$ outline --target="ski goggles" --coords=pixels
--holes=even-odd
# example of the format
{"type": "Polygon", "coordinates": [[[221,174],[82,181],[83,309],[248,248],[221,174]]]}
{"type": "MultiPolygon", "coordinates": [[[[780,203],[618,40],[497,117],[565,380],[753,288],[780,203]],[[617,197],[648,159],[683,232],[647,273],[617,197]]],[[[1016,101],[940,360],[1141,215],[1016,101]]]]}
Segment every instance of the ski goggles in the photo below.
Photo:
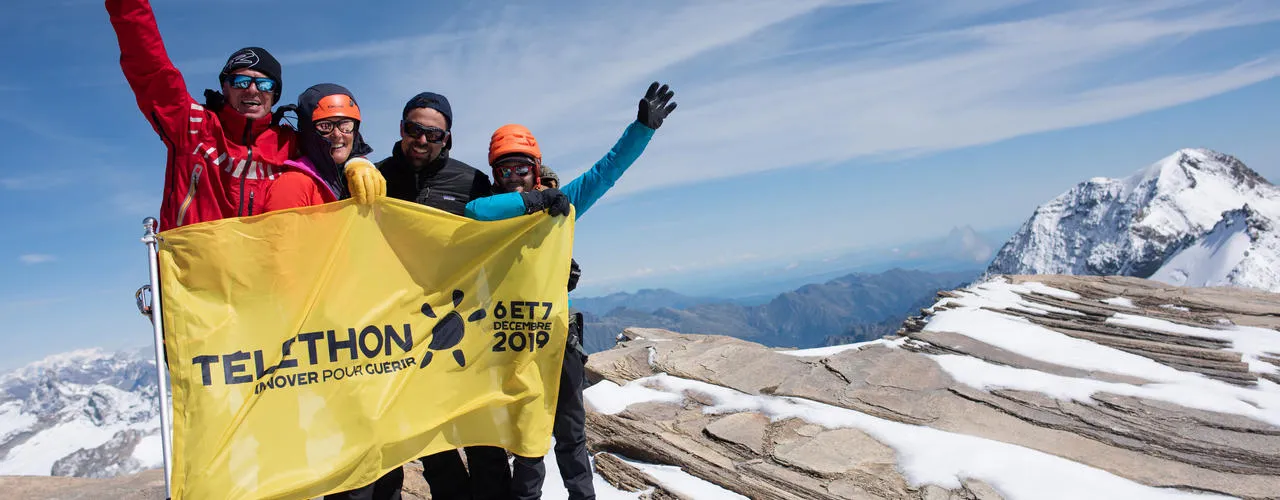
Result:
{"type": "Polygon", "coordinates": [[[416,140],[425,136],[427,142],[436,144],[444,142],[448,134],[448,131],[435,127],[424,126],[409,120],[401,120],[401,130],[407,136],[416,140]]]}
{"type": "Polygon", "coordinates": [[[273,92],[276,88],[277,82],[273,79],[262,77],[255,77],[247,75],[235,75],[228,77],[227,81],[232,88],[241,89],[248,89],[251,84],[255,85],[260,92],[273,92]]]}
{"type": "Polygon", "coordinates": [[[517,165],[503,165],[494,167],[503,178],[508,178],[513,176],[518,176],[522,177],[528,175],[532,172],[533,166],[530,164],[521,164],[517,165]]]}
{"type": "Polygon", "coordinates": [[[327,135],[336,129],[342,133],[346,134],[351,133],[355,130],[357,124],[356,120],[350,119],[343,119],[339,120],[323,120],[314,122],[314,129],[321,135],[327,135]]]}

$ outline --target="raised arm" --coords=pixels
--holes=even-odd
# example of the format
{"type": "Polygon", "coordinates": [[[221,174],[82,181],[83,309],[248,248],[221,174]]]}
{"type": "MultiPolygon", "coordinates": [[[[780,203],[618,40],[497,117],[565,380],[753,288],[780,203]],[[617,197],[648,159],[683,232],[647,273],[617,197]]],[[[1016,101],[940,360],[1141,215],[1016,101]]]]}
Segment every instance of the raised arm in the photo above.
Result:
{"type": "Polygon", "coordinates": [[[149,0],[106,0],[105,5],[116,34],[121,53],[120,61],[123,72],[135,95],[140,110],[162,137],[175,140],[184,135],[196,101],[188,94],[184,79],[167,55],[149,0]]]}
{"type": "Polygon", "coordinates": [[[676,103],[670,101],[674,94],[667,86],[653,82],[639,103],[637,120],[628,126],[611,150],[587,171],[563,187],[563,191],[576,209],[576,217],[580,217],[610,189],[643,152],[656,130],[660,126],[667,115],[676,108],[676,103]]]}

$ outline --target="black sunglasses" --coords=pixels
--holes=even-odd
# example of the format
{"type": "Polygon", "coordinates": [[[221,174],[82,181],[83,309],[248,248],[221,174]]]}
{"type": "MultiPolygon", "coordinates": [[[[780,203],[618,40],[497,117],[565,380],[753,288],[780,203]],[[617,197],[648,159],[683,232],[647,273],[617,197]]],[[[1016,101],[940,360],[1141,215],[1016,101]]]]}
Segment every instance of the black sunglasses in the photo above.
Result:
{"type": "Polygon", "coordinates": [[[247,75],[233,75],[228,78],[229,85],[233,88],[240,89],[248,89],[251,84],[255,85],[260,92],[272,92],[276,89],[277,82],[273,79],[262,77],[254,77],[247,75]]]}
{"type": "Polygon", "coordinates": [[[435,127],[424,126],[412,121],[402,119],[401,124],[402,133],[414,139],[420,138],[425,136],[428,143],[443,143],[448,134],[448,131],[435,127]]]}

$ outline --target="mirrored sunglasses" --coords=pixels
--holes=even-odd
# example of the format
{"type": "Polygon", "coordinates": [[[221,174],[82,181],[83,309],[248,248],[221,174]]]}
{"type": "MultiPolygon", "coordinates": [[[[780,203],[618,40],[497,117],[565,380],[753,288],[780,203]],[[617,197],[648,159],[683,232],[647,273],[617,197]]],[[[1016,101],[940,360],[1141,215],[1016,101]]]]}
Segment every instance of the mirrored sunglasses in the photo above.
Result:
{"type": "Polygon", "coordinates": [[[531,173],[532,169],[532,165],[526,164],[519,164],[517,165],[500,165],[496,167],[503,178],[508,178],[514,175],[522,177],[531,173]]]}
{"type": "Polygon", "coordinates": [[[323,120],[314,122],[315,130],[321,135],[326,135],[331,133],[335,128],[342,133],[351,133],[356,129],[357,122],[350,118],[338,120],[323,120]]]}
{"type": "Polygon", "coordinates": [[[273,92],[276,87],[276,81],[272,79],[263,77],[254,77],[247,75],[233,75],[228,80],[229,84],[232,88],[241,89],[248,89],[251,84],[255,85],[259,91],[266,92],[273,92]]]}
{"type": "Polygon", "coordinates": [[[425,136],[427,142],[432,143],[443,143],[448,134],[448,131],[435,127],[424,126],[412,121],[406,120],[402,120],[401,124],[402,132],[413,139],[417,139],[425,136]]]}

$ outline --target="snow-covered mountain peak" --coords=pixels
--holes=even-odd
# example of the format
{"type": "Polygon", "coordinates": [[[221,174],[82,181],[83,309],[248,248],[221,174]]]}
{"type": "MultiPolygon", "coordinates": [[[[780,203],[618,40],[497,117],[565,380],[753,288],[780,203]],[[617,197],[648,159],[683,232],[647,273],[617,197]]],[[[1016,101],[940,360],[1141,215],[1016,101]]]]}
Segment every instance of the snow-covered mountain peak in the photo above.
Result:
{"type": "Polygon", "coordinates": [[[988,270],[988,274],[1043,274],[1124,275],[1162,279],[1178,284],[1202,281],[1210,285],[1234,284],[1280,291],[1280,279],[1271,279],[1275,272],[1249,271],[1280,259],[1280,246],[1268,243],[1280,218],[1280,190],[1234,157],[1205,149],[1182,149],[1122,179],[1094,178],[1078,185],[1036,209],[1034,214],[1000,251],[988,270]],[[1191,258],[1183,258],[1178,272],[1159,273],[1160,269],[1186,248],[1207,248],[1202,240],[1217,227],[1219,233],[1236,226],[1220,224],[1230,215],[1248,206],[1251,216],[1239,216],[1251,231],[1239,232],[1246,240],[1225,239],[1219,234],[1217,242],[1235,241],[1228,252],[1209,252],[1223,260],[1208,264],[1213,270],[1196,271],[1186,267],[1191,258]],[[1201,280],[1189,278],[1192,274],[1212,277],[1201,280]]]}
{"type": "Polygon", "coordinates": [[[1223,212],[1236,209],[1250,203],[1268,216],[1280,216],[1280,190],[1255,173],[1234,157],[1202,149],[1184,149],[1163,159],[1123,182],[1134,187],[1136,196],[1129,199],[1147,207],[1135,224],[1165,234],[1183,234],[1211,229],[1222,217],[1223,212]]]}
{"type": "Polygon", "coordinates": [[[1133,175],[1121,180],[1127,186],[1136,187],[1154,184],[1161,191],[1169,192],[1188,187],[1193,187],[1198,177],[1205,175],[1216,176],[1231,180],[1234,184],[1242,184],[1251,189],[1260,184],[1271,184],[1254,172],[1233,156],[1206,149],[1186,147],[1144,168],[1133,175]]]}
{"type": "Polygon", "coordinates": [[[118,371],[122,368],[139,361],[148,361],[152,358],[150,350],[141,349],[112,352],[108,352],[98,348],[90,348],[55,354],[29,364],[0,376],[0,388],[24,382],[29,382],[45,377],[61,378],[70,377],[77,382],[91,381],[84,379],[118,371]]]}
{"type": "Polygon", "coordinates": [[[112,352],[90,349],[54,355],[0,376],[0,474],[45,475],[51,474],[88,475],[128,472],[156,466],[153,438],[159,428],[155,381],[155,364],[147,350],[112,352]],[[103,446],[110,448],[111,453],[103,453],[103,446]]]}

